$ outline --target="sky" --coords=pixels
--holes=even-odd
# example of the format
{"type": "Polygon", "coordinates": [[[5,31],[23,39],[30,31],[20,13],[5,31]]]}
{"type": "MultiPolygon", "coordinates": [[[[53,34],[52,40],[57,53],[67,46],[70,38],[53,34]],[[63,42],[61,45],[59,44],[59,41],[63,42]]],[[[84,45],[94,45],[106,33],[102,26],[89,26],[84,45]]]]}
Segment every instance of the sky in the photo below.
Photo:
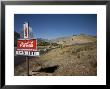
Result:
{"type": "Polygon", "coordinates": [[[75,34],[76,35],[84,33],[82,34],[84,34],[96,36],[97,34],[97,14],[15,14],[14,17],[14,30],[19,33],[20,33],[23,28],[23,23],[25,22],[29,22],[29,26],[32,27],[32,30],[34,34],[36,37],[36,38],[53,39],[60,37],[71,36],[75,34]]]}

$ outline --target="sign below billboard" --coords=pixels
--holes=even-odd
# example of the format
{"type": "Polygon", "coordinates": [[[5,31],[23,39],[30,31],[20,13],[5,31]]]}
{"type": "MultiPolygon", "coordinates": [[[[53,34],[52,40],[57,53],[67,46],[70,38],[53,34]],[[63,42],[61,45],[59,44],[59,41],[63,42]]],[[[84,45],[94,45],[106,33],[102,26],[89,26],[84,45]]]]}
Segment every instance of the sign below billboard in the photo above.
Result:
{"type": "Polygon", "coordinates": [[[29,56],[39,56],[39,52],[37,51],[26,51],[20,50],[16,50],[16,55],[20,55],[29,56]]]}

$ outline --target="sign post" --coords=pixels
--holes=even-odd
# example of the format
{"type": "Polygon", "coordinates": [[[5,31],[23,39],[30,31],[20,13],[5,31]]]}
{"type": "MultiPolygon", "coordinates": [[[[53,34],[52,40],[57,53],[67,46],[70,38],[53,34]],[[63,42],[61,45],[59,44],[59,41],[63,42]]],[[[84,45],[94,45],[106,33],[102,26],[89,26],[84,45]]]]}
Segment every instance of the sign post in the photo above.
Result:
{"type": "Polygon", "coordinates": [[[27,68],[27,74],[29,77],[29,60],[27,56],[26,56],[27,68]]]}
{"type": "Polygon", "coordinates": [[[24,23],[23,25],[24,31],[24,39],[18,39],[17,42],[17,46],[16,55],[21,55],[26,56],[26,62],[27,66],[26,64],[27,70],[27,74],[29,77],[29,61],[28,56],[39,56],[39,52],[37,50],[37,40],[35,39],[30,38],[29,40],[29,24],[28,23],[24,23]]]}

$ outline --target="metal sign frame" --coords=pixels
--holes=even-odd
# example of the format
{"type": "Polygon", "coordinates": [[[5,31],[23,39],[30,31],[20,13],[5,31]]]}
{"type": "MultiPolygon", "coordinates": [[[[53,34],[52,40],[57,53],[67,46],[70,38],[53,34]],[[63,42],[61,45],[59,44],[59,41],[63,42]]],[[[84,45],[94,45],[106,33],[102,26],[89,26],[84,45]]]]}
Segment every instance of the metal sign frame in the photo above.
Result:
{"type": "MultiPolygon", "coordinates": [[[[110,47],[109,48],[110,43],[109,41],[110,35],[110,24],[109,26],[110,20],[110,2],[108,1],[58,1],[60,2],[56,1],[50,1],[52,2],[46,1],[2,1],[1,4],[1,8],[2,6],[1,11],[2,9],[1,13],[2,11],[1,20],[1,34],[2,32],[1,37],[1,72],[2,70],[1,75],[1,88],[4,89],[18,89],[16,88],[21,89],[30,89],[45,88],[43,89],[48,88],[46,89],[51,88],[61,88],[61,86],[54,86],[50,85],[44,86],[30,85],[32,86],[26,85],[21,85],[17,86],[11,85],[10,86],[5,84],[5,72],[6,74],[5,69],[5,64],[6,66],[5,61],[5,18],[6,20],[5,15],[5,6],[10,5],[106,5],[107,9],[106,13],[107,15],[106,21],[107,26],[106,30],[107,34],[106,42],[107,40],[107,49],[106,47],[107,51],[106,49],[107,55],[106,53],[107,61],[107,73],[106,71],[107,75],[107,81],[106,85],[101,86],[101,87],[108,88],[110,87],[110,79],[109,81],[110,75],[109,77],[110,73],[109,71],[110,65],[110,59],[109,61],[110,57],[109,55],[110,47]]],[[[63,86],[66,88],[74,87],[75,88],[82,87],[87,88],[90,86],[80,86],[76,85],[78,86],[63,86]]],[[[91,86],[89,87],[95,88],[95,86],[91,86]]],[[[29,81],[28,79],[27,81],[29,81]]]]}

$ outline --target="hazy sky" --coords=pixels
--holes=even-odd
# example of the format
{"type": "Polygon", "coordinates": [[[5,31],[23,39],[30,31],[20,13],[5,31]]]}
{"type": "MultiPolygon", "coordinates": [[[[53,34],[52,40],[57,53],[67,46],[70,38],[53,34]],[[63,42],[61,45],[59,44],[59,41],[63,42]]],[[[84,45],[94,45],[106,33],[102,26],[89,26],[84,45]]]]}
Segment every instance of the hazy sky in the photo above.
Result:
{"type": "Polygon", "coordinates": [[[54,38],[66,36],[70,36],[74,34],[78,34],[82,33],[90,35],[95,35],[96,37],[97,33],[97,14],[15,14],[14,17],[14,27],[15,31],[19,32],[21,31],[23,27],[23,23],[25,22],[29,22],[29,23],[32,28],[33,32],[36,36],[38,38],[52,39],[54,38]]]}

